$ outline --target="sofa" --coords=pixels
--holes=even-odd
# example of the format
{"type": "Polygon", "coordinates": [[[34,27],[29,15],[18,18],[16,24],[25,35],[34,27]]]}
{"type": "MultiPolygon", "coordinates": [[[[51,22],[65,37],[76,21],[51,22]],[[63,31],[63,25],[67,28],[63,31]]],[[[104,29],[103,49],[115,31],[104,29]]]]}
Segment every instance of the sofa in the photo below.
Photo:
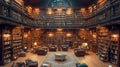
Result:
{"type": "Polygon", "coordinates": [[[77,63],[76,62],[76,67],[88,67],[88,65],[84,63],[83,64],[77,63]]]}
{"type": "Polygon", "coordinates": [[[49,51],[57,51],[57,47],[55,46],[50,46],[49,49],[49,51]]]}
{"type": "Polygon", "coordinates": [[[22,51],[19,56],[20,57],[25,57],[26,56],[26,52],[22,51]]]}
{"type": "Polygon", "coordinates": [[[40,55],[46,55],[48,51],[48,49],[43,47],[37,49],[37,54],[40,55]]]}
{"type": "Polygon", "coordinates": [[[69,46],[67,45],[63,45],[61,46],[62,50],[63,51],[68,51],[69,46]]]}
{"type": "Polygon", "coordinates": [[[27,59],[26,61],[25,59],[26,65],[28,67],[38,67],[38,62],[37,61],[33,61],[29,59],[27,59]]]}
{"type": "Polygon", "coordinates": [[[85,49],[79,48],[75,48],[74,50],[74,54],[79,57],[81,56],[85,56],[86,52],[85,49]]]}
{"type": "Polygon", "coordinates": [[[13,62],[12,66],[10,67],[26,67],[25,63],[23,62],[13,62]]]}

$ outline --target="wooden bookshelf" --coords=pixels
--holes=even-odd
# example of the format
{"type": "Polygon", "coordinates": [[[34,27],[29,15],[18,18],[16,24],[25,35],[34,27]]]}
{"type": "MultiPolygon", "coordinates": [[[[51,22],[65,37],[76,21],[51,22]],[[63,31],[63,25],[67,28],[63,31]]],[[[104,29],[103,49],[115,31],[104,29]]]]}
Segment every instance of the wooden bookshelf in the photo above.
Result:
{"type": "MultiPolygon", "coordinates": [[[[2,43],[2,28],[0,24],[0,44],[2,43]]],[[[0,51],[0,56],[2,56],[2,45],[0,45],[0,51]]],[[[2,65],[2,61],[1,63],[2,60],[2,57],[0,57],[0,65],[2,65]]]]}
{"type": "Polygon", "coordinates": [[[1,55],[0,62],[1,62],[0,65],[3,65],[8,63],[12,61],[11,59],[12,55],[11,54],[12,52],[11,47],[12,49],[11,44],[12,44],[11,41],[12,41],[11,36],[11,28],[8,27],[10,26],[5,25],[7,26],[3,25],[1,26],[0,27],[0,31],[1,29],[0,34],[1,34],[0,37],[0,57],[1,55]]]}
{"type": "Polygon", "coordinates": [[[119,30],[120,31],[118,27],[115,27],[115,29],[112,28],[108,30],[108,28],[104,27],[105,28],[100,28],[98,31],[98,38],[97,36],[98,42],[97,40],[98,46],[98,55],[99,55],[101,60],[104,61],[106,61],[116,65],[118,65],[118,67],[119,67],[119,66],[120,60],[119,62],[120,56],[120,50],[119,52],[120,47],[119,44],[120,44],[119,40],[120,42],[119,38],[120,34],[119,30]]]}
{"type": "Polygon", "coordinates": [[[22,50],[22,32],[21,27],[15,27],[14,29],[13,27],[12,34],[12,54],[13,60],[18,58],[22,50]]]}
{"type": "MultiPolygon", "coordinates": [[[[117,66],[120,67],[120,51],[119,49],[118,51],[118,59],[117,66]]],[[[119,30],[119,41],[118,39],[119,43],[119,48],[120,50],[120,27],[119,30]]]]}
{"type": "Polygon", "coordinates": [[[95,31],[91,33],[93,34],[91,35],[92,37],[89,44],[90,44],[90,48],[93,52],[97,53],[97,33],[95,31]]]}
{"type": "Polygon", "coordinates": [[[111,30],[110,41],[109,54],[109,61],[114,64],[119,64],[119,48],[120,50],[119,45],[119,28],[117,29],[118,28],[114,29],[111,30]]]}
{"type": "Polygon", "coordinates": [[[101,27],[100,29],[99,27],[98,34],[98,42],[97,40],[98,44],[98,53],[100,57],[100,60],[104,61],[108,61],[108,56],[109,44],[110,44],[109,41],[110,37],[109,39],[109,32],[107,28],[103,27],[101,27]]]}

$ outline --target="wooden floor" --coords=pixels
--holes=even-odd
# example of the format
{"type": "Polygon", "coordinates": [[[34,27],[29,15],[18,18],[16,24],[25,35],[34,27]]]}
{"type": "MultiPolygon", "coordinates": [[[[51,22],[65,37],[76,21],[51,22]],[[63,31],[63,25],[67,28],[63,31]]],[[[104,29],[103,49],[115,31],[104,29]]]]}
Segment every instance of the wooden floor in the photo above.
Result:
{"type": "MultiPolygon", "coordinates": [[[[99,58],[96,54],[92,52],[88,52],[89,54],[83,57],[76,57],[79,62],[81,63],[85,63],[90,67],[108,67],[108,65],[112,65],[112,67],[116,67],[116,66],[106,62],[101,62],[103,61],[99,60],[99,58]]],[[[25,60],[26,59],[31,58],[29,59],[35,60],[39,62],[39,66],[37,67],[40,67],[41,63],[43,62],[47,55],[45,56],[34,54],[30,52],[28,52],[26,56],[27,57],[21,57],[17,59],[17,60],[3,66],[0,66],[1,67],[11,67],[12,63],[15,62],[24,62],[25,60]]],[[[70,50],[67,52],[72,53],[73,53],[73,50],[70,50]]],[[[57,53],[58,53],[62,51],[58,51],[57,53]]],[[[51,53],[50,51],[49,53],[51,53]]]]}

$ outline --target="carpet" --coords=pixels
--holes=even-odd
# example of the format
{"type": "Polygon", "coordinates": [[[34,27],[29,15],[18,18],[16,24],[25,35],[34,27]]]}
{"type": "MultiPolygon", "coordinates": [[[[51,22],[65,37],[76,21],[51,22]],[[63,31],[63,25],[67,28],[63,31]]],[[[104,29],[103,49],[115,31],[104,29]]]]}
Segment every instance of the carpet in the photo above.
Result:
{"type": "Polygon", "coordinates": [[[78,61],[75,56],[74,54],[69,53],[65,52],[67,53],[59,53],[61,54],[65,54],[66,56],[66,60],[64,61],[55,61],[55,54],[59,54],[57,53],[49,53],[46,58],[43,62],[44,63],[50,63],[51,65],[51,67],[76,67],[76,65],[74,64],[78,63],[78,61]]]}

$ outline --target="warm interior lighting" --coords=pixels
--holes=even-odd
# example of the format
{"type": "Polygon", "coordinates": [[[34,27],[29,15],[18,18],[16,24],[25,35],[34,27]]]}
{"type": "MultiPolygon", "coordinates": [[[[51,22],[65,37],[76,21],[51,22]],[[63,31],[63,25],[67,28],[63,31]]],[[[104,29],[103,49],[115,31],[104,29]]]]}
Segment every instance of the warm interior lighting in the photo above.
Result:
{"type": "Polygon", "coordinates": [[[111,40],[117,42],[119,38],[119,35],[117,34],[112,34],[111,36],[111,40]]]}
{"type": "Polygon", "coordinates": [[[53,10],[50,8],[47,9],[47,14],[53,14],[53,10]]]}
{"type": "Polygon", "coordinates": [[[58,28],[57,31],[62,31],[64,29],[58,28]]]}
{"type": "Polygon", "coordinates": [[[114,34],[110,36],[113,36],[111,37],[118,38],[118,35],[116,34],[114,34]]]}
{"type": "Polygon", "coordinates": [[[86,29],[82,28],[79,30],[83,31],[86,29]]]}
{"type": "Polygon", "coordinates": [[[84,48],[88,48],[88,43],[82,43],[82,47],[84,48]]]}
{"type": "Polygon", "coordinates": [[[32,16],[32,8],[33,7],[29,6],[28,5],[27,10],[30,16],[31,14],[32,16]]]}
{"type": "Polygon", "coordinates": [[[27,38],[29,36],[26,34],[24,34],[24,38],[27,38]]]}
{"type": "Polygon", "coordinates": [[[84,13],[85,12],[85,8],[81,8],[80,11],[82,13],[84,13]]]}
{"type": "Polygon", "coordinates": [[[36,28],[35,30],[42,30],[40,28],[36,28]]]}
{"type": "Polygon", "coordinates": [[[17,58],[17,56],[15,54],[13,57],[13,60],[16,60],[17,58]]]}
{"type": "Polygon", "coordinates": [[[67,15],[73,14],[73,9],[71,8],[67,8],[66,13],[67,14],[69,14],[67,15]]]}
{"type": "Polygon", "coordinates": [[[88,46],[88,43],[84,43],[84,46],[88,46]]]}
{"type": "Polygon", "coordinates": [[[92,13],[92,9],[93,10],[91,6],[89,8],[88,6],[89,13],[92,13]]]}
{"type": "Polygon", "coordinates": [[[58,8],[57,11],[58,13],[62,13],[63,8],[62,10],[62,8],[58,8]]]}
{"type": "Polygon", "coordinates": [[[27,49],[27,47],[24,47],[24,49],[27,49]]]}
{"type": "Polygon", "coordinates": [[[106,1],[107,0],[98,0],[97,3],[102,3],[106,1]]]}
{"type": "Polygon", "coordinates": [[[48,35],[49,37],[53,37],[53,33],[49,33],[48,35]]]}
{"type": "Polygon", "coordinates": [[[96,38],[97,37],[96,34],[93,34],[93,38],[96,38]]]}
{"type": "Polygon", "coordinates": [[[21,5],[23,5],[23,0],[14,0],[21,5]]]}
{"type": "Polygon", "coordinates": [[[37,46],[37,42],[34,42],[34,45],[37,46]]]}
{"type": "Polygon", "coordinates": [[[66,35],[67,37],[71,37],[73,35],[71,33],[67,33],[66,35]]]}
{"type": "Polygon", "coordinates": [[[3,34],[3,37],[7,38],[11,36],[10,34],[3,34]]]}
{"type": "Polygon", "coordinates": [[[98,0],[98,2],[97,2],[99,6],[100,6],[104,5],[107,0],[98,0]]]}
{"type": "Polygon", "coordinates": [[[100,32],[108,32],[108,29],[105,27],[100,27],[99,30],[100,28],[100,32]]]}
{"type": "Polygon", "coordinates": [[[38,15],[40,14],[40,9],[39,8],[35,8],[34,11],[35,14],[38,15]]]}
{"type": "Polygon", "coordinates": [[[112,65],[108,65],[108,67],[112,67],[112,65]]]}
{"type": "Polygon", "coordinates": [[[94,10],[97,9],[97,6],[95,5],[93,6],[94,10]]]}

